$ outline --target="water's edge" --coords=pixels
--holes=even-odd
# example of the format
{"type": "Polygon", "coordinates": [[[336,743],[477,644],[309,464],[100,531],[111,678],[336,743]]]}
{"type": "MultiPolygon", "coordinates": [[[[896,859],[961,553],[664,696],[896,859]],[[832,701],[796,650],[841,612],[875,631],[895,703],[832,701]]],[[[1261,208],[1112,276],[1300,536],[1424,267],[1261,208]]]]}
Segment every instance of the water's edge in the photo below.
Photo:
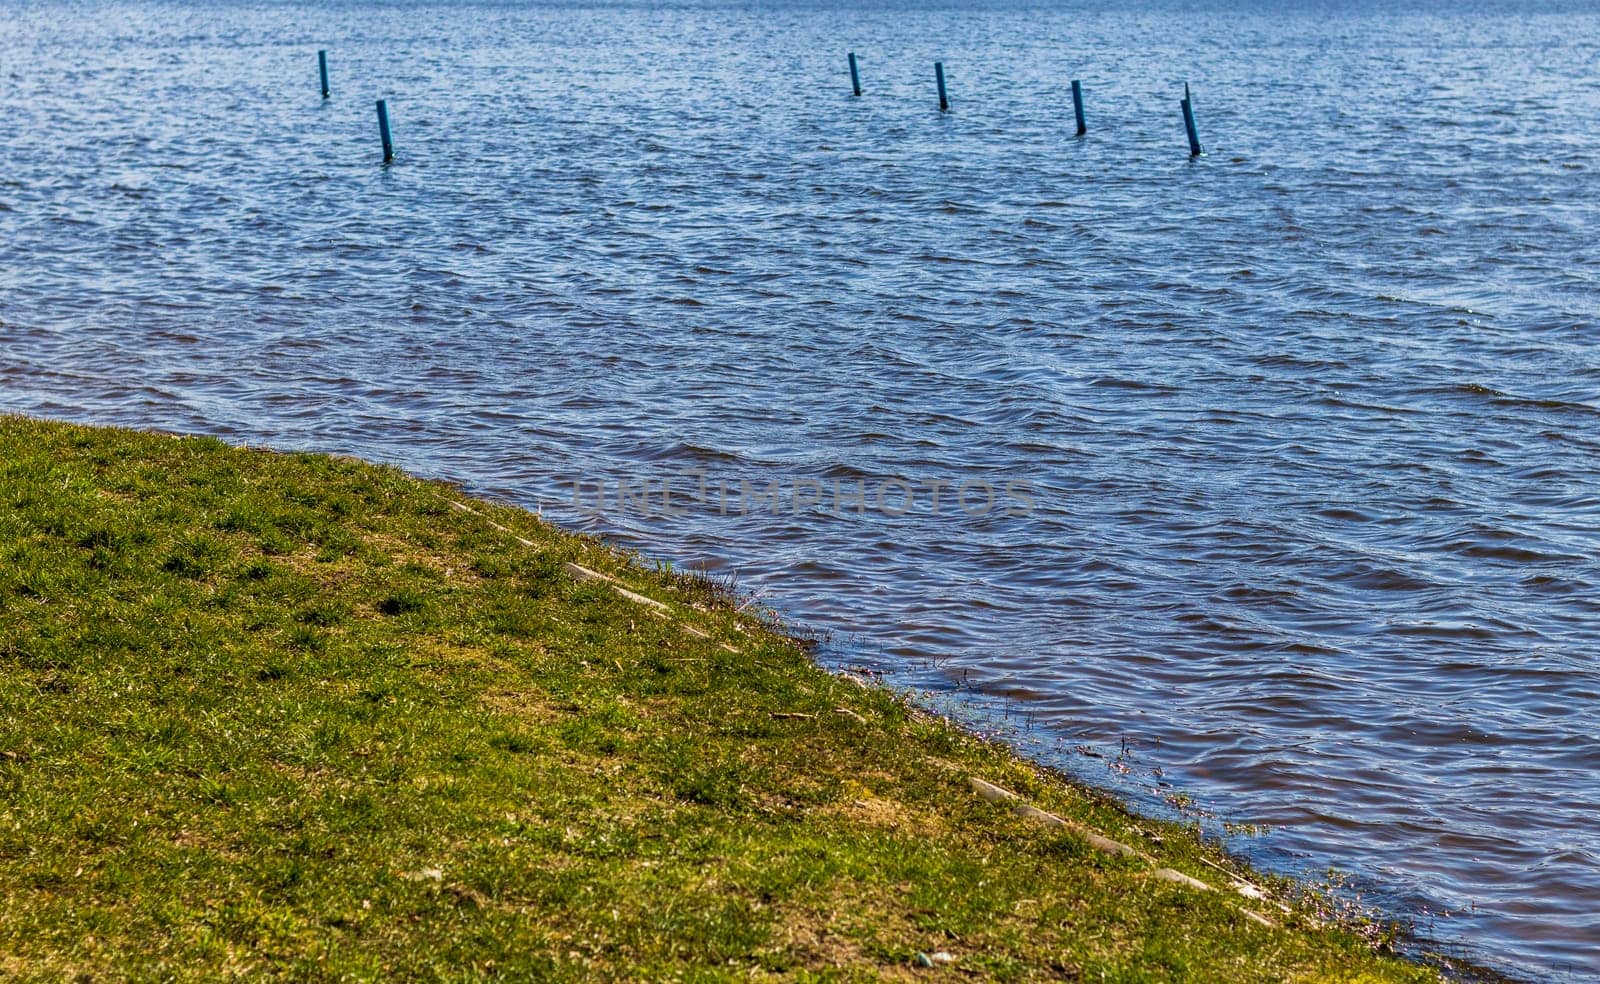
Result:
{"type": "MultiPolygon", "coordinates": [[[[915,686],[916,678],[888,672],[860,663],[860,653],[827,640],[782,610],[759,606],[772,616],[766,624],[811,651],[817,664],[829,672],[860,674],[877,685],[903,690],[925,709],[981,740],[1001,743],[1037,768],[1069,784],[1103,798],[1131,816],[1183,821],[1183,812],[1165,808],[1160,796],[1131,783],[1109,784],[1069,761],[1051,756],[1037,734],[1015,720],[1007,701],[976,691],[952,688],[930,689],[915,686]]],[[[1329,918],[1338,922],[1381,921],[1397,928],[1396,952],[1440,971],[1447,980],[1461,984],[1531,984],[1535,977],[1514,976],[1480,961],[1489,955],[1468,953],[1448,941],[1429,937],[1412,914],[1385,911],[1350,895],[1346,888],[1328,882],[1311,883],[1292,873],[1268,869],[1271,873],[1298,881],[1308,892],[1326,895],[1336,903],[1328,907],[1329,918]]],[[[377,461],[364,457],[358,449],[331,451],[243,442],[229,445],[242,450],[252,448],[283,454],[311,453],[394,467],[414,477],[455,487],[473,499],[507,505],[563,531],[594,536],[641,567],[673,566],[614,536],[562,524],[510,497],[477,489],[473,483],[443,474],[430,474],[407,467],[403,461],[377,461]]],[[[1240,841],[1223,836],[1224,819],[1215,817],[1195,823],[1204,835],[1238,861],[1246,873],[1259,868],[1262,859],[1239,849],[1240,841]]],[[[26,415],[36,419],[91,426],[127,426],[65,417],[26,415]]],[[[182,437],[222,435],[138,427],[145,433],[182,437]]],[[[739,601],[752,604],[760,599],[747,593],[739,601]]],[[[920,680],[924,684],[937,679],[937,675],[920,680]]]]}

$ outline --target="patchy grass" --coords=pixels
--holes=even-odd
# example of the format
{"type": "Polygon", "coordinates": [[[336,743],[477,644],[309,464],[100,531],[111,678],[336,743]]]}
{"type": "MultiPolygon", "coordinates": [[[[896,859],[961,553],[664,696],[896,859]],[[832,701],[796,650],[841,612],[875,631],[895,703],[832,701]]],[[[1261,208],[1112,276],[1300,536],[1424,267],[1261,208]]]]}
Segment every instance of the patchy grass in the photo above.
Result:
{"type": "Polygon", "coordinates": [[[1228,861],[1178,827],[1138,817],[919,710],[900,695],[834,678],[708,586],[637,566],[592,540],[555,531],[522,511],[485,503],[458,511],[453,489],[349,460],[233,449],[219,443],[0,417],[0,977],[210,980],[231,974],[306,979],[853,979],[1425,981],[1437,972],[1375,952],[1361,934],[1222,892],[1202,893],[1152,876],[1157,863],[1215,882],[1228,861]],[[973,795],[969,775],[1010,787],[1038,806],[1125,842],[1155,859],[1110,857],[1070,830],[1045,827],[973,795]],[[574,579],[568,562],[608,573],[672,609],[664,618],[600,580],[574,579]],[[1247,904],[1275,917],[1277,929],[1250,921],[1247,904]],[[943,952],[954,960],[925,969],[917,955],[943,952]]]}

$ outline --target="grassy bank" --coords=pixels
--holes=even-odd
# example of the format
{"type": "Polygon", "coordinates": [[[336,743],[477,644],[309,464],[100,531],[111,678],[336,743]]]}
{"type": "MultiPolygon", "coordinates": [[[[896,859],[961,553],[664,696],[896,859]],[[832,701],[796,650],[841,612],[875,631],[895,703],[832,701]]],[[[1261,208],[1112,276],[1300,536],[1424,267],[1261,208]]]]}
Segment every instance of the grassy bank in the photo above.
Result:
{"type": "Polygon", "coordinates": [[[749,977],[1283,981],[1424,981],[1435,972],[1374,953],[1353,931],[1321,926],[1277,884],[1266,899],[1241,896],[1218,869],[1237,867],[1177,827],[1141,818],[967,735],[891,693],[823,673],[795,643],[758,625],[702,583],[633,566],[593,541],[554,531],[523,511],[466,500],[450,488],[348,460],[232,449],[220,443],[0,417],[0,977],[211,978],[233,974],[300,978],[720,979],[749,977]],[[1175,880],[1174,870],[1213,884],[1211,892],[1175,880]]]}

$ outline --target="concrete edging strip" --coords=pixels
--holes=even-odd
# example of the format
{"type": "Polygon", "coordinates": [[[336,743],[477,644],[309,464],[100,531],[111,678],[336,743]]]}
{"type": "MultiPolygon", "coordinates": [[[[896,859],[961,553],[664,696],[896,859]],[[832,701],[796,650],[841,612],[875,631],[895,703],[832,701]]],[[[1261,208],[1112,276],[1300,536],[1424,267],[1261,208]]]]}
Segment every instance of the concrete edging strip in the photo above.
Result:
{"type": "MultiPolygon", "coordinates": [[[[1008,806],[1012,813],[1050,826],[1069,830],[1085,838],[1092,847],[1105,853],[1125,857],[1137,857],[1154,865],[1155,860],[1130,847],[1090,829],[1023,802],[1018,794],[972,775],[968,780],[969,787],[987,802],[1008,806]]],[[[1154,877],[1198,891],[1216,891],[1212,885],[1170,867],[1157,867],[1151,873],[1154,877]]],[[[1242,913],[1251,920],[1267,928],[1276,928],[1277,924],[1263,915],[1247,909],[1240,909],[1242,913]]],[[[1262,897],[1259,889],[1246,883],[1235,882],[1234,887],[1239,894],[1248,897],[1262,897]]]]}

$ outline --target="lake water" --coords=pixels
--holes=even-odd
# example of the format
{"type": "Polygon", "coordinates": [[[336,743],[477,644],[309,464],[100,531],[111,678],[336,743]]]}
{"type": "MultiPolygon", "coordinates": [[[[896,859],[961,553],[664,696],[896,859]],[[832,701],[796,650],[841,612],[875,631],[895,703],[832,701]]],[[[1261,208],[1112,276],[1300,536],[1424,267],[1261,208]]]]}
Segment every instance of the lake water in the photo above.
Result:
{"type": "Polygon", "coordinates": [[[1031,753],[1151,803],[1182,793],[1215,819],[1268,827],[1233,846],[1285,873],[1346,872],[1364,899],[1416,920],[1426,936],[1537,980],[1600,977],[1600,3],[1350,2],[856,3],[0,3],[0,410],[217,434],[237,442],[355,452],[541,508],[549,518],[729,577],[802,624],[832,634],[827,659],[869,666],[982,719],[1007,714],[1031,753]],[[1188,81],[1207,155],[1190,161],[1177,101],[1188,81]],[[672,490],[673,517],[615,491],[647,478],[672,490]],[[399,157],[381,168],[373,99],[387,97],[399,157]],[[1083,79],[1090,134],[1072,135],[1070,79],[1083,79]],[[938,113],[931,65],[944,59],[954,110],[938,113]],[[317,92],[316,49],[329,49],[333,98],[317,92]],[[866,94],[851,98],[845,55],[859,53],[866,94]]]}

